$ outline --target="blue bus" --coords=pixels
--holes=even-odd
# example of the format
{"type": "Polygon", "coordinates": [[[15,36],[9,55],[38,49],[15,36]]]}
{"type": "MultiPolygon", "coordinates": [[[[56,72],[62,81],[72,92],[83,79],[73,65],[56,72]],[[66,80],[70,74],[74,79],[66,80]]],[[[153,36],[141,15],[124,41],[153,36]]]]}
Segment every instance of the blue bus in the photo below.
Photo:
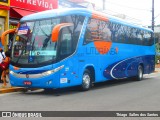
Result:
{"type": "Polygon", "coordinates": [[[10,70],[10,82],[12,86],[32,88],[54,89],[75,86],[80,86],[82,90],[89,90],[92,84],[109,80],[118,80],[126,78],[133,77],[137,80],[143,80],[143,74],[148,74],[153,72],[155,68],[155,48],[153,31],[149,29],[126,22],[125,21],[96,11],[80,8],[69,8],[64,10],[59,9],[46,11],[33,14],[24,17],[20,20],[19,27],[15,31],[14,39],[12,44],[12,48],[10,70]]]}

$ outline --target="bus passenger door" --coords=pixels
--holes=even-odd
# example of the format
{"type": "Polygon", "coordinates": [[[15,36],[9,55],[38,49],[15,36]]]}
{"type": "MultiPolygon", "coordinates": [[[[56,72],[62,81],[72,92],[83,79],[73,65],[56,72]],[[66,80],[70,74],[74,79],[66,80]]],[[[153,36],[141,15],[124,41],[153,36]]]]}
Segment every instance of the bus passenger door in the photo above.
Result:
{"type": "Polygon", "coordinates": [[[78,70],[77,72],[78,68],[78,64],[76,64],[77,62],[75,61],[77,61],[76,57],[73,56],[73,57],[67,59],[62,62],[61,64],[65,66],[64,67],[61,71],[60,74],[60,88],[72,86],[78,85],[78,80],[77,80],[79,76],[78,75],[78,70]]]}
{"type": "Polygon", "coordinates": [[[76,77],[78,72],[76,72],[77,68],[76,60],[76,55],[74,55],[75,49],[76,49],[76,45],[74,45],[78,43],[75,43],[74,36],[73,38],[72,34],[70,30],[70,27],[66,27],[61,30],[61,35],[59,39],[59,42],[58,46],[59,50],[57,51],[59,51],[58,58],[61,62],[60,61],[61,65],[64,65],[64,67],[61,71],[60,76],[60,87],[63,88],[61,87],[66,87],[73,86],[77,84],[75,80],[76,77]]]}

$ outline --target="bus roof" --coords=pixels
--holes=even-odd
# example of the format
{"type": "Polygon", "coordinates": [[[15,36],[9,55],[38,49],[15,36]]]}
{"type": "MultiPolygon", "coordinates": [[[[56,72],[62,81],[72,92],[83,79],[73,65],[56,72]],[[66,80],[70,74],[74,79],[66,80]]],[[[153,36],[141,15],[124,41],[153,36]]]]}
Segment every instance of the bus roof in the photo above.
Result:
{"type": "Polygon", "coordinates": [[[128,26],[144,30],[148,31],[153,32],[151,29],[147,28],[137,25],[127,22],[125,20],[112,16],[108,15],[104,13],[92,10],[91,10],[84,8],[65,8],[61,9],[47,10],[46,11],[40,12],[25,16],[20,20],[21,22],[26,21],[30,21],[42,19],[51,18],[59,16],[63,16],[73,14],[75,14],[87,16],[89,17],[92,16],[92,13],[98,13],[98,15],[104,16],[109,19],[109,21],[122,24],[128,26]]]}

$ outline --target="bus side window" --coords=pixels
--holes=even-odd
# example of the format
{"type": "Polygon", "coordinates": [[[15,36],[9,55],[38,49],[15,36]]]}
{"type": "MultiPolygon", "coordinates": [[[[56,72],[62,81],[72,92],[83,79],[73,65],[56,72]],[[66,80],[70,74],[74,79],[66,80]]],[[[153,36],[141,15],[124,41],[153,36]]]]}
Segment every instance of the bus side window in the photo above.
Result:
{"type": "Polygon", "coordinates": [[[90,19],[89,19],[86,29],[85,35],[84,38],[84,42],[83,43],[84,45],[89,43],[93,41],[92,38],[91,31],[92,27],[91,29],[91,24],[92,20],[90,19]]]}
{"type": "Polygon", "coordinates": [[[151,33],[147,32],[145,34],[145,45],[149,46],[152,45],[152,37],[151,33]]]}
{"type": "Polygon", "coordinates": [[[72,39],[71,34],[67,26],[65,29],[64,27],[61,31],[60,46],[60,58],[62,59],[72,54],[73,53],[72,48],[72,41],[71,43],[72,39]]]}
{"type": "Polygon", "coordinates": [[[89,43],[93,41],[91,36],[91,32],[87,27],[84,39],[84,44],[83,42],[84,45],[89,43]]]}
{"type": "Polygon", "coordinates": [[[96,19],[90,19],[88,22],[86,30],[83,44],[85,45],[91,42],[98,41],[111,41],[111,31],[108,26],[110,24],[107,22],[102,20],[96,19]]]}

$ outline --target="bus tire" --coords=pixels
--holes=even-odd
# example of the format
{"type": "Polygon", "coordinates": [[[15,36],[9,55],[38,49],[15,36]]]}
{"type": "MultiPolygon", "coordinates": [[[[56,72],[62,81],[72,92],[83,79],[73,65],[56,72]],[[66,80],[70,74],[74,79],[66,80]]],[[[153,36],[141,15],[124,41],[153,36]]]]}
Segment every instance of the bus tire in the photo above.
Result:
{"type": "Polygon", "coordinates": [[[21,91],[25,93],[29,91],[29,89],[27,88],[25,88],[21,91]]]}
{"type": "Polygon", "coordinates": [[[136,80],[139,81],[141,81],[143,78],[143,74],[144,70],[143,72],[143,67],[144,66],[140,65],[138,67],[138,72],[136,80]]]}
{"type": "Polygon", "coordinates": [[[50,88],[46,88],[45,87],[44,92],[47,93],[53,92],[54,89],[50,88]]]}
{"type": "Polygon", "coordinates": [[[82,91],[86,91],[90,89],[91,87],[92,81],[92,77],[90,71],[87,69],[86,69],[83,74],[82,81],[81,89],[82,91]]]}

